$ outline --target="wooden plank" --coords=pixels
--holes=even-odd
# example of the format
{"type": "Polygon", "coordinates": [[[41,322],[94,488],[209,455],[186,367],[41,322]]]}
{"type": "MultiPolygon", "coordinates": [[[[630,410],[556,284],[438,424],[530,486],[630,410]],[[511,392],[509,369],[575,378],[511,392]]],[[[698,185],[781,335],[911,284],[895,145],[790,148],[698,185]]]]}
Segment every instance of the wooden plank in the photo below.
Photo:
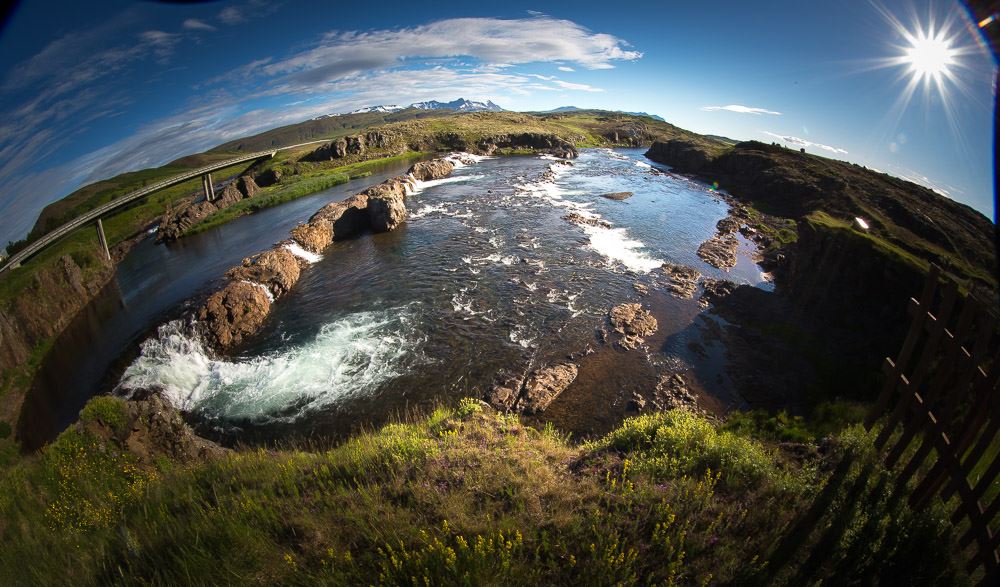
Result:
{"type": "Polygon", "coordinates": [[[883,388],[875,404],[869,412],[864,423],[866,429],[871,430],[875,420],[882,416],[888,405],[899,376],[906,367],[921,333],[924,327],[924,321],[927,315],[926,311],[933,299],[942,270],[936,265],[932,263],[919,300],[910,299],[910,305],[916,309],[916,313],[911,321],[911,325],[897,358],[894,362],[886,358],[887,363],[891,366],[891,371],[887,375],[883,388]]]}
{"type": "MultiPolygon", "coordinates": [[[[950,318],[957,296],[957,287],[954,282],[948,281],[943,289],[941,310],[938,316],[927,312],[928,319],[926,323],[929,335],[913,373],[909,378],[911,389],[915,392],[920,390],[937,354],[938,348],[945,331],[945,326],[950,318]]],[[[904,422],[904,418],[908,419],[910,403],[906,401],[898,401],[886,424],[874,442],[877,449],[882,449],[897,425],[904,422]]]]}

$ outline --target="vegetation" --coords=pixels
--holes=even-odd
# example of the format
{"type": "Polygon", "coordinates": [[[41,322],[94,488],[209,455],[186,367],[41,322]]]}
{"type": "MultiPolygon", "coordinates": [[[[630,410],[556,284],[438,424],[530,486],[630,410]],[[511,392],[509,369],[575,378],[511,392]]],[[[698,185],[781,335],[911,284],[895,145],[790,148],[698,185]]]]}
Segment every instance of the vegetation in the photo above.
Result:
{"type": "MultiPolygon", "coordinates": [[[[213,214],[200,223],[194,225],[184,232],[185,235],[194,234],[228,222],[237,217],[249,214],[305,196],[310,195],[353,180],[371,175],[373,170],[385,165],[419,158],[428,155],[422,152],[408,152],[403,154],[329,168],[319,168],[305,173],[285,176],[279,184],[263,188],[262,193],[250,199],[246,199],[213,214]]],[[[282,165],[275,166],[280,169],[282,165]]]]}
{"type": "MultiPolygon", "coordinates": [[[[915,514],[880,490],[891,476],[865,456],[870,439],[855,428],[842,433],[825,456],[804,461],[681,410],[632,418],[602,439],[578,446],[550,427],[535,430],[474,400],[463,400],[459,406],[360,435],[330,450],[243,450],[210,460],[184,463],[162,457],[146,463],[127,451],[115,435],[89,423],[69,429],[39,455],[9,466],[0,482],[0,580],[5,584],[222,584],[233,583],[429,585],[460,584],[573,584],[600,585],[756,583],[802,584],[800,575],[841,585],[874,576],[895,577],[904,584],[961,584],[964,576],[950,556],[948,526],[934,515],[915,514]],[[839,494],[828,512],[829,520],[846,520],[852,529],[828,546],[825,536],[803,542],[804,553],[787,564],[779,560],[781,537],[808,505],[831,467],[847,451],[860,455],[853,476],[872,486],[856,504],[839,494]]],[[[114,412],[113,401],[101,400],[100,407],[87,406],[85,419],[114,412]]]]}

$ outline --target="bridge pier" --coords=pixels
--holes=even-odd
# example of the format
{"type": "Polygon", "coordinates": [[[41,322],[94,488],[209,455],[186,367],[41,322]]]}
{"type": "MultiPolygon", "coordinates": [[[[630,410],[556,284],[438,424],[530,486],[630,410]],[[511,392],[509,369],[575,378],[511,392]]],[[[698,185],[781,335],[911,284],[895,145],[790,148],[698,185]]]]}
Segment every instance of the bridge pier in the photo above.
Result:
{"type": "Polygon", "coordinates": [[[205,196],[207,201],[212,202],[215,198],[214,187],[212,179],[211,173],[207,173],[202,177],[203,189],[205,196]]]}
{"type": "Polygon", "coordinates": [[[102,219],[98,218],[96,222],[97,230],[100,243],[102,249],[108,261],[110,261],[111,257],[107,242],[106,236],[103,227],[102,219]]]}

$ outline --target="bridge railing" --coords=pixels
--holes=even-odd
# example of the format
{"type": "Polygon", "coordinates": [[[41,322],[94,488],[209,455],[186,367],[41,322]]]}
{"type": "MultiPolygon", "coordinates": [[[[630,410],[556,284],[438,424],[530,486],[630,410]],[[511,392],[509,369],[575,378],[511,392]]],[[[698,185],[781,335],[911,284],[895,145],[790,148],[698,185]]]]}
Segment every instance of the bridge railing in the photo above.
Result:
{"type": "Polygon", "coordinates": [[[21,251],[9,257],[0,269],[0,273],[17,266],[24,261],[48,246],[84,225],[97,219],[115,209],[160,190],[214,171],[243,162],[273,156],[278,151],[276,149],[252,153],[233,158],[179,174],[133,191],[112,200],[74,219],[47,233],[21,251]]]}

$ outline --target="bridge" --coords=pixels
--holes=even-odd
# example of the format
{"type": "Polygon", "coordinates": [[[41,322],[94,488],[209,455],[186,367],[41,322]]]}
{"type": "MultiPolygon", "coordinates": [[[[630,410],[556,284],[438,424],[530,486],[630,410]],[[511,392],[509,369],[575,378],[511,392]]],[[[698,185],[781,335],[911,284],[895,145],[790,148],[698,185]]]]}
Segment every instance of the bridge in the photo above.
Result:
{"type": "Polygon", "coordinates": [[[0,274],[18,267],[26,260],[82,226],[95,222],[103,254],[110,260],[111,257],[101,218],[153,193],[200,176],[202,180],[202,189],[207,200],[211,201],[215,199],[214,188],[211,173],[239,163],[273,157],[279,151],[299,147],[311,144],[328,142],[332,139],[325,139],[246,154],[182,173],[126,194],[102,205],[72,220],[49,232],[20,251],[10,256],[0,268],[0,274]]]}

